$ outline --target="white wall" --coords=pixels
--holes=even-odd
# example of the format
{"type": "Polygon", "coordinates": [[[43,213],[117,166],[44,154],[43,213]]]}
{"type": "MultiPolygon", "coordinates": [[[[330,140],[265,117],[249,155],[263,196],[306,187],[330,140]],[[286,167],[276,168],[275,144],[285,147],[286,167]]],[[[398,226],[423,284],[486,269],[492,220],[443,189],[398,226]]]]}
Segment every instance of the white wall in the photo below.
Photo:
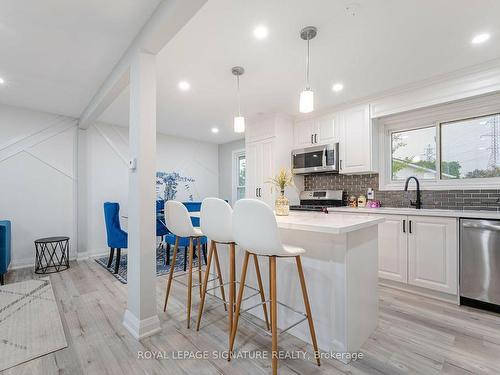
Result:
{"type": "Polygon", "coordinates": [[[46,113],[7,106],[0,104],[0,219],[12,220],[12,256],[11,267],[34,265],[34,240],[42,237],[63,235],[71,238],[71,253],[76,255],[76,175],[75,160],[77,127],[75,119],[46,113]]]}
{"type": "MultiPolygon", "coordinates": [[[[121,204],[123,213],[127,212],[128,171],[127,167],[128,153],[128,129],[104,124],[97,124],[86,130],[77,129],[76,119],[67,117],[8,106],[0,104],[0,219],[12,220],[12,256],[11,267],[34,266],[34,240],[43,237],[61,235],[70,236],[71,258],[84,257],[107,252],[103,214],[103,201],[117,201],[121,204]],[[78,245],[77,241],[77,223],[78,227],[78,245]]],[[[157,143],[157,171],[176,172],[195,180],[189,188],[194,200],[200,200],[208,196],[218,196],[218,145],[158,134],[157,143]]],[[[181,191],[177,199],[184,199],[181,191]]]]}
{"type": "Polygon", "coordinates": [[[218,153],[219,165],[219,198],[227,200],[232,203],[232,188],[233,158],[233,152],[239,150],[245,149],[245,139],[235,141],[219,145],[218,153]]]}
{"type": "MultiPolygon", "coordinates": [[[[128,128],[98,123],[81,132],[80,141],[80,147],[84,147],[87,155],[85,168],[86,186],[81,190],[85,195],[84,206],[86,222],[82,226],[87,234],[87,242],[82,244],[81,251],[83,256],[107,253],[107,249],[103,213],[103,202],[108,201],[116,201],[120,203],[122,215],[127,213],[128,176],[127,161],[129,159],[128,150],[128,128]]],[[[193,200],[197,201],[209,196],[218,196],[218,148],[217,144],[196,141],[165,135],[157,134],[157,171],[170,172],[177,172],[184,176],[193,178],[195,182],[191,183],[190,190],[193,196],[193,200]]],[[[175,199],[183,200],[187,197],[182,194],[182,186],[179,187],[181,191],[175,199]]],[[[122,220],[122,225],[126,227],[126,220],[122,220]]]]}

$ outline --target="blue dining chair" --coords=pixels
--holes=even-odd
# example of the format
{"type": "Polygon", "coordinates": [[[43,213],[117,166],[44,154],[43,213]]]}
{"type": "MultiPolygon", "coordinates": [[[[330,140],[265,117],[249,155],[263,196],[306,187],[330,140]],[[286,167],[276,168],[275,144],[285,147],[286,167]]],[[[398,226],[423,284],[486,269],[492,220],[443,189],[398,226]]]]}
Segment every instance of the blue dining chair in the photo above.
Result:
{"type": "Polygon", "coordinates": [[[111,267],[115,249],[117,250],[114,273],[118,273],[122,248],[128,248],[128,235],[125,231],[121,229],[119,215],[119,204],[115,202],[104,202],[104,212],[107,237],[107,243],[110,248],[110,253],[107,268],[111,267]]]}
{"type": "Polygon", "coordinates": [[[0,223],[0,285],[4,285],[4,274],[7,273],[11,258],[11,222],[7,220],[2,220],[0,223]]]}

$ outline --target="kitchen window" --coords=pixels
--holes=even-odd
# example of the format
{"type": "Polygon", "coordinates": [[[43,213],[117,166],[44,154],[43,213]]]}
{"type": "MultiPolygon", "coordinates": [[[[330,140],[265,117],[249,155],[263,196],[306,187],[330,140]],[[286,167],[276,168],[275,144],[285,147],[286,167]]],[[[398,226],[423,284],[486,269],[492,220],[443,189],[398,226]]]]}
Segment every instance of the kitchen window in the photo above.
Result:
{"type": "Polygon", "coordinates": [[[488,114],[476,115],[470,107],[465,111],[452,111],[447,108],[441,112],[435,109],[419,116],[415,115],[397,116],[382,120],[380,126],[381,151],[380,156],[380,190],[400,190],[408,176],[416,176],[422,183],[422,187],[435,190],[456,189],[497,189],[500,185],[500,112],[498,108],[488,114]]]}
{"type": "Polygon", "coordinates": [[[246,160],[245,151],[241,150],[233,153],[234,157],[233,162],[233,204],[237,200],[241,199],[245,197],[246,172],[246,160]]]}

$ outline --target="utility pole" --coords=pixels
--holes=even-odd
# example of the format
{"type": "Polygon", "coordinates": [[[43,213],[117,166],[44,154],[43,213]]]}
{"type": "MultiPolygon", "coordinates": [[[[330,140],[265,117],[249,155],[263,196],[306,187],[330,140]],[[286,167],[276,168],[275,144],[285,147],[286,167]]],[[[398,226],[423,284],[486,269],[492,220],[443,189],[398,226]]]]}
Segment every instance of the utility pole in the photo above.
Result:
{"type": "Polygon", "coordinates": [[[487,149],[490,150],[490,154],[487,168],[492,170],[497,168],[499,159],[499,135],[500,137],[499,131],[500,115],[495,115],[486,122],[490,127],[490,132],[481,136],[482,137],[490,137],[490,147],[487,149]]]}

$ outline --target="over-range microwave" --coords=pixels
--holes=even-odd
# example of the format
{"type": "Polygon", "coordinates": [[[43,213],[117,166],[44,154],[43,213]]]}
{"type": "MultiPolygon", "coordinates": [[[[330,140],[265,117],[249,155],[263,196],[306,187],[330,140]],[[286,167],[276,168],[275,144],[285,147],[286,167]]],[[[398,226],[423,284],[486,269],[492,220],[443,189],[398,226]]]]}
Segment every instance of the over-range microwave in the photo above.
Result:
{"type": "Polygon", "coordinates": [[[292,150],[292,170],[293,174],[307,174],[327,172],[334,173],[338,173],[339,169],[339,144],[335,143],[326,145],[309,147],[301,149],[292,150]]]}

